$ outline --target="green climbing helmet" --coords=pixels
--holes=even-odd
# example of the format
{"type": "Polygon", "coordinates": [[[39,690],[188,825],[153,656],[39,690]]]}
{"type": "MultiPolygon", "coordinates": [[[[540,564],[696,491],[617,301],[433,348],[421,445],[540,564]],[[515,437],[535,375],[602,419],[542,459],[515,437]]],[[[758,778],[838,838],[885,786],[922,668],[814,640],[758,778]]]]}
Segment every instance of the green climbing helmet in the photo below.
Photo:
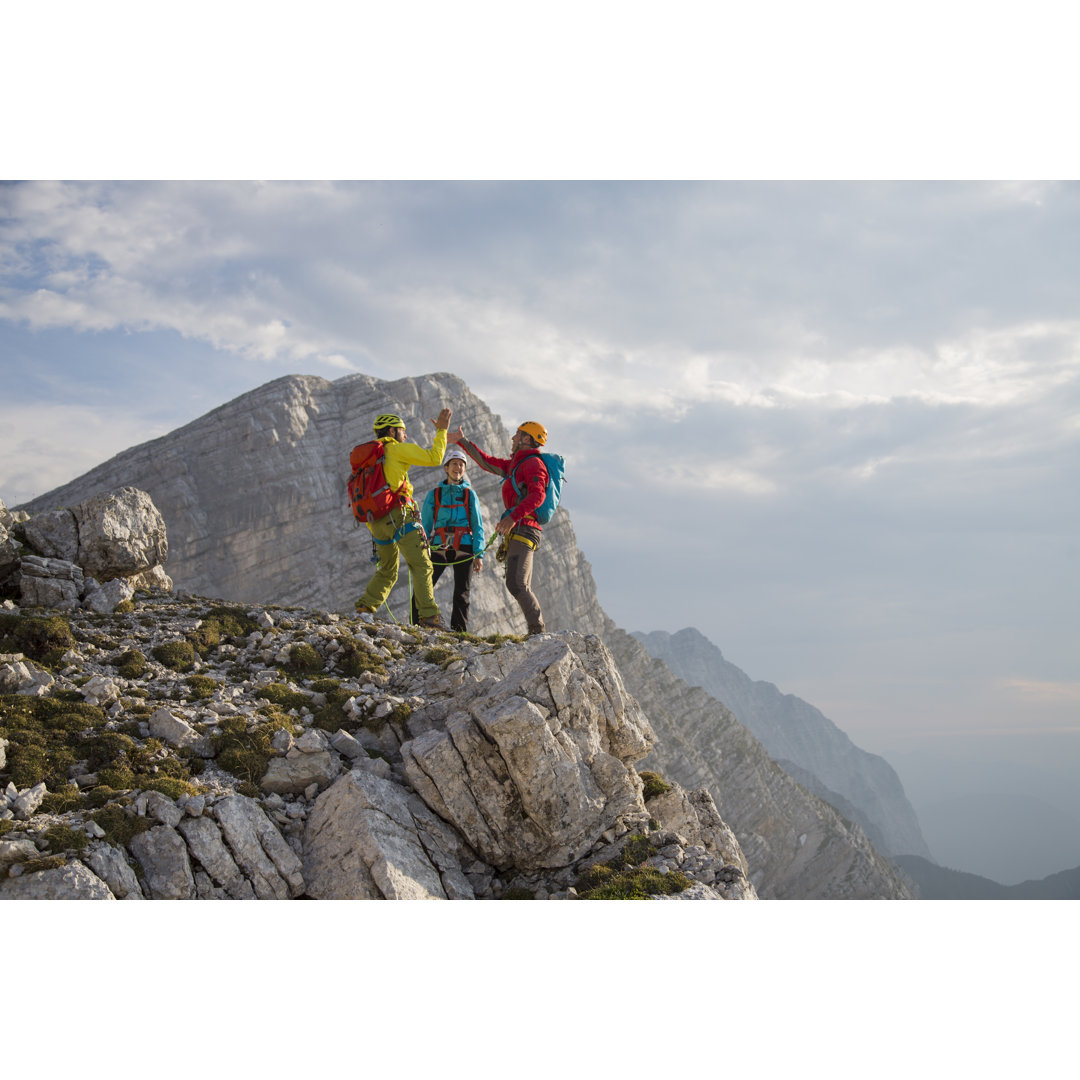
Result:
{"type": "Polygon", "coordinates": [[[406,427],[405,423],[398,415],[387,413],[376,417],[373,427],[376,434],[381,430],[389,428],[406,427]]]}

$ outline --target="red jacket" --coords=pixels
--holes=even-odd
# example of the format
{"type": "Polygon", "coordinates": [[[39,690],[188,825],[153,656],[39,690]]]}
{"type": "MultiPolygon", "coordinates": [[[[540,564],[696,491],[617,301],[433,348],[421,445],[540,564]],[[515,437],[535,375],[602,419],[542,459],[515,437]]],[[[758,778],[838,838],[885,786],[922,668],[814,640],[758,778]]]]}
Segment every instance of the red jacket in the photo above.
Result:
{"type": "Polygon", "coordinates": [[[506,459],[488,455],[475,444],[463,439],[458,445],[485,470],[505,478],[502,487],[502,497],[509,516],[516,524],[527,525],[542,532],[542,526],[532,514],[544,502],[549,477],[547,468],[540,457],[540,451],[534,448],[525,448],[518,451],[512,458],[506,459]],[[519,496],[518,490],[524,485],[524,497],[519,496]]]}

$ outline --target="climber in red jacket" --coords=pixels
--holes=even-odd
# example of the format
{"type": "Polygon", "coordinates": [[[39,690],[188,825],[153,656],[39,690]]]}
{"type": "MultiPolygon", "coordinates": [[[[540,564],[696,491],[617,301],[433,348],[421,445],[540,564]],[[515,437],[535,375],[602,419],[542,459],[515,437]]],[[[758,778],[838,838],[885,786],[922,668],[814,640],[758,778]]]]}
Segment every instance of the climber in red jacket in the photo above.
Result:
{"type": "Polygon", "coordinates": [[[537,421],[526,421],[519,426],[512,439],[510,459],[490,455],[465,438],[460,427],[447,435],[447,443],[457,443],[482,469],[504,478],[502,496],[506,511],[495,527],[504,540],[498,558],[505,558],[505,579],[508,590],[520,606],[526,620],[529,636],[543,633],[545,628],[541,607],[531,588],[533,556],[540,546],[543,528],[533,513],[545,500],[549,476],[539,450],[547,441],[547,429],[537,421]]]}

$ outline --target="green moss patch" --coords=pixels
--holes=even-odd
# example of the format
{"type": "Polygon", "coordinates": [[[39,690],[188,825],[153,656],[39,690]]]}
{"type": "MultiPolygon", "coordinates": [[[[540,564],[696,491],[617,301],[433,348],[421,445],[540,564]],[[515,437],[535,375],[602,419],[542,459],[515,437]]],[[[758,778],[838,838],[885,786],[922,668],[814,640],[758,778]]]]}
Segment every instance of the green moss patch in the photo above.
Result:
{"type": "Polygon", "coordinates": [[[165,667],[178,672],[185,672],[191,670],[194,666],[196,655],[195,649],[191,642],[187,640],[164,643],[153,647],[151,651],[152,656],[165,667]]]}
{"type": "Polygon", "coordinates": [[[127,812],[124,807],[116,803],[112,803],[90,814],[90,818],[104,831],[106,841],[115,846],[124,846],[138,834],[154,826],[154,820],[147,817],[140,817],[132,812],[127,812]]]}
{"type": "Polygon", "coordinates": [[[213,697],[214,693],[220,688],[221,684],[213,679],[200,675],[187,676],[185,682],[191,700],[205,700],[213,697]]]}
{"type": "Polygon", "coordinates": [[[679,871],[664,873],[654,867],[642,865],[655,854],[655,849],[644,834],[633,834],[627,840],[619,854],[607,863],[595,864],[574,883],[581,899],[644,899],[650,895],[671,895],[686,890],[693,882],[679,871]]]}
{"type": "Polygon", "coordinates": [[[314,716],[314,725],[329,732],[335,732],[340,729],[350,731],[356,727],[356,722],[344,712],[344,706],[353,695],[350,691],[338,687],[326,693],[326,705],[316,710],[314,716]]]}
{"type": "Polygon", "coordinates": [[[304,707],[310,707],[311,701],[310,696],[300,691],[294,690],[284,684],[278,683],[271,683],[258,689],[253,695],[285,709],[300,709],[304,707]]]}
{"type": "Polygon", "coordinates": [[[385,665],[379,658],[357,644],[354,638],[339,639],[342,649],[335,655],[334,663],[338,670],[348,677],[357,678],[367,673],[374,673],[381,674],[385,673],[385,665]]]}
{"type": "Polygon", "coordinates": [[[186,638],[203,658],[223,643],[243,644],[246,637],[260,628],[257,622],[241,607],[224,605],[212,607],[201,620],[200,626],[188,632],[186,638]]]}
{"type": "Polygon", "coordinates": [[[672,786],[656,773],[649,771],[644,771],[639,774],[643,782],[644,789],[643,796],[645,800],[663,794],[672,790],[672,786]]]}
{"type": "Polygon", "coordinates": [[[112,662],[116,668],[119,675],[126,679],[138,679],[145,673],[147,664],[146,658],[143,653],[137,650],[127,650],[112,662]]]}
{"type": "Polygon", "coordinates": [[[99,707],[50,697],[36,698],[20,695],[0,695],[0,735],[8,740],[7,769],[11,782],[21,790],[45,781],[47,789],[56,792],[68,786],[67,770],[85,756],[82,732],[105,723],[105,714],[99,707]]]}
{"type": "Polygon", "coordinates": [[[296,733],[297,729],[288,716],[279,716],[249,731],[245,720],[240,717],[225,718],[221,724],[221,730],[213,739],[217,764],[241,780],[257,786],[265,773],[273,753],[271,742],[274,732],[283,729],[296,733]]]}
{"type": "Polygon", "coordinates": [[[643,867],[630,870],[616,871],[609,866],[598,865],[591,868],[575,885],[581,899],[592,900],[636,900],[645,899],[651,895],[673,895],[688,889],[692,883],[685,875],[678,871],[665,874],[652,867],[643,867]]]}
{"type": "Polygon", "coordinates": [[[47,850],[52,854],[58,854],[68,851],[80,851],[86,848],[89,842],[89,838],[86,833],[66,825],[59,824],[50,827],[44,832],[43,837],[47,844],[47,850]]]}
{"type": "Polygon", "coordinates": [[[301,677],[312,676],[323,671],[325,667],[325,662],[316,649],[311,645],[305,642],[299,642],[291,645],[289,652],[289,658],[285,665],[285,669],[291,674],[301,677]]]}
{"type": "Polygon", "coordinates": [[[423,662],[440,666],[444,668],[453,662],[461,658],[459,654],[452,648],[445,645],[436,645],[426,649],[421,657],[423,662]]]}
{"type": "Polygon", "coordinates": [[[58,663],[62,654],[76,645],[69,622],[61,616],[37,617],[4,613],[0,615],[0,652],[11,653],[21,652],[28,658],[47,667],[58,663]]]}

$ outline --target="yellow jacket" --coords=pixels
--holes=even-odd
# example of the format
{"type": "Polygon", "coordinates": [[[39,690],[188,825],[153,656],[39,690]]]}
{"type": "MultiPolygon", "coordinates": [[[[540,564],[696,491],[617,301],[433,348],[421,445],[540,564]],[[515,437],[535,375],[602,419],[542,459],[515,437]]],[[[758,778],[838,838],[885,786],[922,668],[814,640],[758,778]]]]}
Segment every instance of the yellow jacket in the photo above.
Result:
{"type": "Polygon", "coordinates": [[[381,439],[385,447],[385,455],[383,463],[384,474],[387,482],[393,490],[405,480],[405,493],[412,499],[413,487],[408,478],[408,470],[411,465],[426,466],[441,466],[446,449],[446,429],[436,429],[431,449],[425,449],[418,445],[409,442],[401,443],[391,437],[381,439]]]}

